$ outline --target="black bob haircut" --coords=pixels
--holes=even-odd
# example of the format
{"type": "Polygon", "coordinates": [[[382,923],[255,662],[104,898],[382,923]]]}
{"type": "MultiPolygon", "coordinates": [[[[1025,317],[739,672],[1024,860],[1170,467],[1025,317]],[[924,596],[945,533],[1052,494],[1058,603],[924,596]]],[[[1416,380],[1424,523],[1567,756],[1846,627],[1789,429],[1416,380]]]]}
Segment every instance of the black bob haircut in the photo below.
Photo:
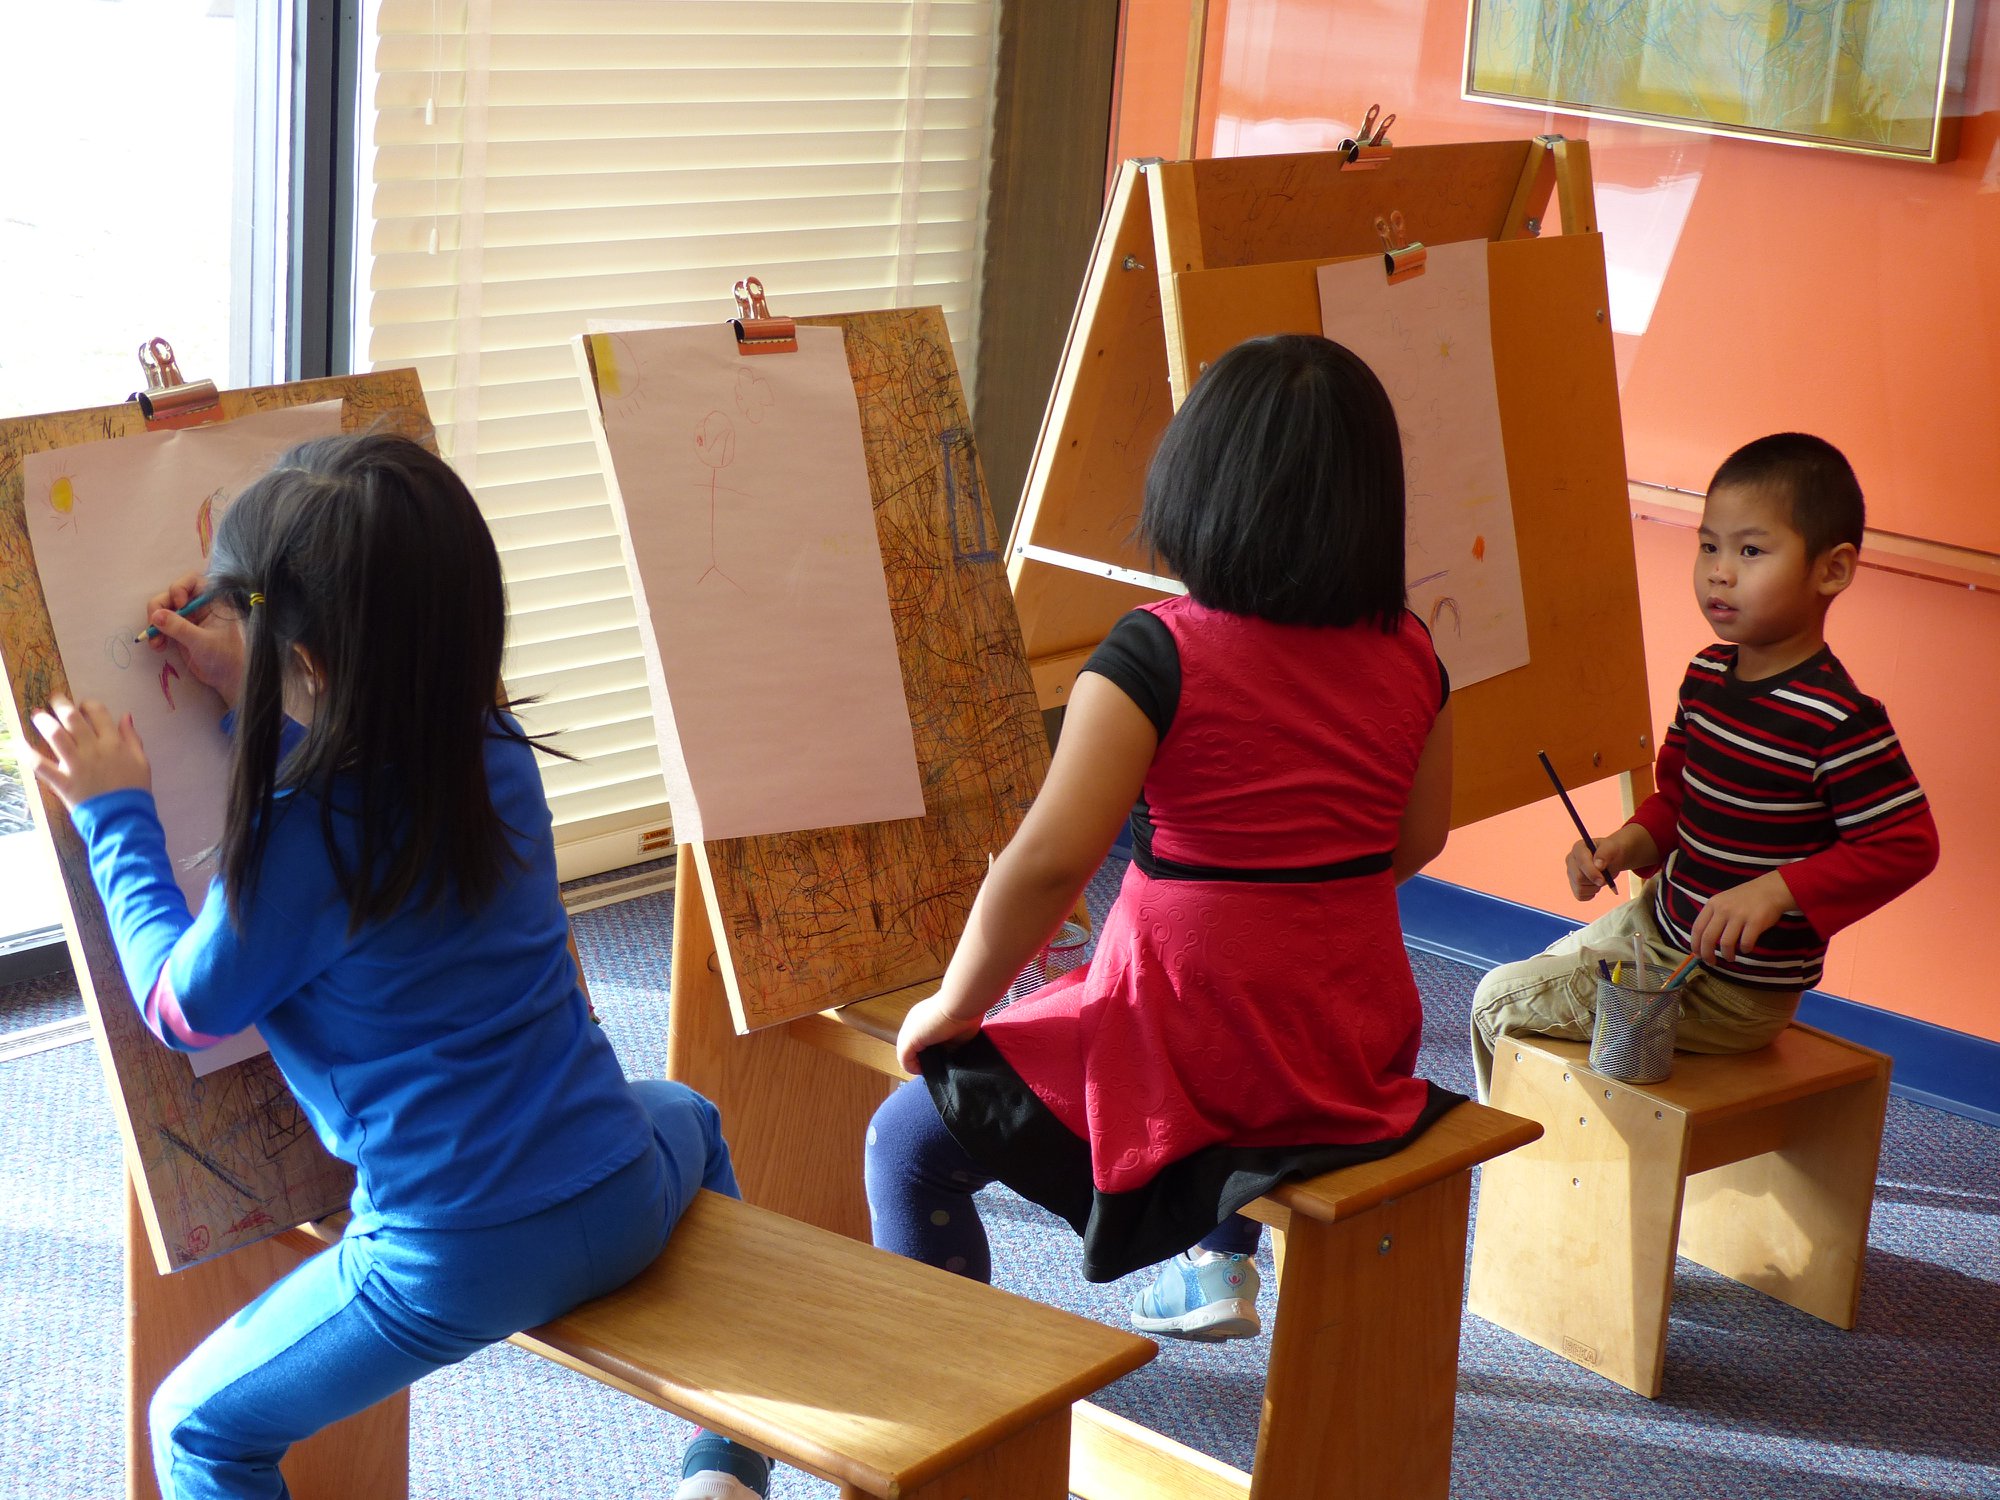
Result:
{"type": "Polygon", "coordinates": [[[494,542],[467,488],[445,461],[404,436],[371,432],[316,440],[293,449],[233,500],[216,528],[206,582],[243,619],[246,660],[219,856],[231,918],[240,923],[267,847],[277,794],[303,788],[320,798],[322,828],[355,932],[417,898],[429,906],[451,894],[470,909],[483,903],[518,858],[492,803],[483,756],[488,736],[512,732],[495,713],[505,629],[504,587],[494,542]],[[287,683],[303,690],[308,675],[298,647],[316,664],[312,720],[298,746],[280,759],[287,683]],[[346,851],[336,840],[336,805],[355,822],[346,851]]]}
{"type": "Polygon", "coordinates": [[[1353,352],[1321,336],[1286,334],[1253,339],[1230,350],[1202,374],[1167,428],[1148,471],[1137,536],[1174,570],[1197,603],[1279,623],[1345,626],[1366,622],[1393,630],[1405,605],[1405,490],[1400,434],[1390,399],[1373,373],[1353,352]]]}
{"type": "Polygon", "coordinates": [[[1789,498],[1793,527],[1804,539],[1808,558],[1816,558],[1843,542],[1860,548],[1865,530],[1865,503],[1859,483],[1847,459],[1835,446],[1818,437],[1800,433],[1779,433],[1755,440],[1732,453],[1717,470],[1709,486],[1711,491],[1726,486],[1779,489],[1789,498]]]}

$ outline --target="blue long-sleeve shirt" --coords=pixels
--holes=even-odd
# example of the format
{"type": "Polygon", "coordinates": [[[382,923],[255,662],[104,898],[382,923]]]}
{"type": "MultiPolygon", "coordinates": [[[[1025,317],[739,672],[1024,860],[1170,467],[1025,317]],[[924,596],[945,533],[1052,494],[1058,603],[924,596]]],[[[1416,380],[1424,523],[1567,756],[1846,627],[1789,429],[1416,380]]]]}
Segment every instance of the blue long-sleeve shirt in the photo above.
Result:
{"type": "MultiPolygon", "coordinates": [[[[301,790],[276,799],[264,862],[240,923],[231,924],[219,879],[195,917],[175,881],[151,792],[125,789],[88,800],[74,810],[133,998],[167,1045],[190,1052],[255,1024],[327,1150],[356,1167],[355,1226],[471,1228],[507,1222],[572,1197],[638,1156],[651,1135],[649,1122],[585,1004],[567,948],[568,922],[559,902],[550,818],[529,746],[495,733],[484,758],[494,805],[521,860],[485,906],[470,912],[450,896],[425,911],[417,901],[353,935],[323,832],[319,798],[301,790]]],[[[335,837],[351,867],[356,845],[354,820],[336,812],[335,837]]]]}

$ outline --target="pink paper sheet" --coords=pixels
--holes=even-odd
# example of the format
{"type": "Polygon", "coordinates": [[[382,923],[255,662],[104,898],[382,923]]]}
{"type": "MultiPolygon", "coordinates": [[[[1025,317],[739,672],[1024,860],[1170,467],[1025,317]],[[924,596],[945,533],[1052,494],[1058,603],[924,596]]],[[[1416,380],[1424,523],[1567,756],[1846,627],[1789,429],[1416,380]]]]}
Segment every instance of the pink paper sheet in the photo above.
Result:
{"type": "Polygon", "coordinates": [[[1454,687],[1466,686],[1528,663],[1529,646],[1492,356],[1486,241],[1430,246],[1423,274],[1389,286],[1380,256],[1321,266],[1318,271],[1323,333],[1356,353],[1380,378],[1395,406],[1404,448],[1407,499],[1406,564],[1410,605],[1429,625],[1454,687]]]}
{"type": "MultiPolygon", "coordinates": [[[[145,601],[185,573],[202,571],[212,533],[229,501],[291,445],[340,431],[340,401],[248,415],[216,425],[113,439],[27,455],[24,464],[24,496],[30,542],[73,699],[101,699],[116,714],[132,713],[151,764],[153,789],[179,885],[196,913],[205,900],[213,865],[200,859],[221,837],[228,748],[220,727],[224,706],[187,668],[176,646],[158,654],[132,638],[145,628],[145,601]]],[[[205,1074],[263,1049],[254,1031],[191,1057],[196,1073],[205,1074]]]]}
{"type": "Polygon", "coordinates": [[[800,327],[798,352],[745,357],[726,324],[591,334],[617,513],[641,624],[676,838],[689,842],[920,817],[924,806],[868,483],[858,408],[839,328],[800,327]]]}

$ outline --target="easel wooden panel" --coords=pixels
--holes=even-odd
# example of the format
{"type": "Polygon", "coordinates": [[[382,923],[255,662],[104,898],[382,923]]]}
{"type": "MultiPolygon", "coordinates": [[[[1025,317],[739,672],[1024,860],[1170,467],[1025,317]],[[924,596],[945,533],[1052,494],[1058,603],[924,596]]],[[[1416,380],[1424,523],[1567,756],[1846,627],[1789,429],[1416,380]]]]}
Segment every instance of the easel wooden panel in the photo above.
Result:
{"type": "MultiPolygon", "coordinates": [[[[690,845],[720,953],[720,973],[738,1030],[752,1030],[941,976],[989,862],[1012,836],[1047,771],[1049,746],[1024,663],[1017,620],[942,311],[929,308],[801,318],[799,323],[842,328],[860,410],[872,498],[926,806],[924,818],[690,845]]],[[[800,724],[799,754],[812,754],[812,724],[800,724]]]]}
{"type": "Polygon", "coordinates": [[[1130,542],[1152,448],[1193,372],[1243,337],[1319,329],[1316,265],[1381,251],[1374,219],[1400,209],[1412,238],[1435,244],[1489,238],[1497,385],[1529,615],[1531,665],[1455,693],[1459,745],[1452,822],[1460,826],[1547,795],[1534,750],[1546,749],[1571,785],[1623,774],[1649,785],[1652,746],[1601,242],[1593,232],[1586,149],[1552,139],[1399,149],[1378,169],[1343,173],[1337,153],[1125,164],[1114,189],[1009,548],[1009,569],[1041,703],[1063,703],[1079,666],[1123,611],[1160,594],[1030,557],[1033,547],[1151,573],[1158,567],[1130,542]],[[1557,188],[1568,233],[1545,240],[1531,237],[1557,188]]]}
{"type": "MultiPolygon", "coordinates": [[[[81,843],[60,804],[47,794],[36,800],[38,824],[53,841],[65,891],[64,928],[116,1111],[148,1243],[160,1271],[178,1270],[345,1207],[353,1186],[352,1170],[324,1153],[268,1054],[197,1080],[185,1058],[166,1049],[143,1027],[130,999],[81,843]]],[[[137,404],[125,404],[0,422],[0,656],[21,721],[68,687],[26,530],[22,462],[28,454],[146,432],[137,404]]],[[[432,430],[415,372],[403,370],[222,393],[224,419],[342,397],[344,429],[363,429],[378,422],[434,447],[432,430]]]]}
{"type": "MultiPolygon", "coordinates": [[[[1535,752],[1546,749],[1568,780],[1581,781],[1650,764],[1651,740],[1635,566],[1625,508],[1600,498],[1624,495],[1624,464],[1609,327],[1596,316],[1605,305],[1601,240],[1594,235],[1569,235],[1547,240],[1498,241],[1488,249],[1495,367],[1530,641],[1529,665],[1453,692],[1457,742],[1476,752],[1456,757],[1453,825],[1472,822],[1549,795],[1535,752]],[[1564,414],[1560,424],[1545,420],[1553,406],[1564,414]],[[1598,509],[1581,516],[1573,497],[1598,509]]],[[[1185,357],[1195,369],[1249,336],[1282,331],[1318,331],[1317,260],[1188,273],[1175,278],[1185,357]]]]}

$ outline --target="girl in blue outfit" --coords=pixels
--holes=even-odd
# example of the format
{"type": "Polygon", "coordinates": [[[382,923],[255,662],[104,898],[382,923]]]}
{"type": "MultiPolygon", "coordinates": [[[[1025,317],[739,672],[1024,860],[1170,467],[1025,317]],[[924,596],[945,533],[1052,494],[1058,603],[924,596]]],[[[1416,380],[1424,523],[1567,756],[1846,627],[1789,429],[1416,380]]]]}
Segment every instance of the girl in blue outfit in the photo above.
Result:
{"type": "MultiPolygon", "coordinates": [[[[738,1193],[714,1106],[675,1082],[629,1082],[587,1010],[567,947],[548,814],[529,737],[493,703],[505,633],[503,588],[495,547],[467,489],[443,461],[402,437],[360,435],[304,444],[242,493],[217,527],[206,582],[216,602],[187,620],[174,613],[204,586],[187,577],[152,601],[151,622],[232,710],[234,739],[218,873],[197,916],[174,881],[137,731],[98,704],[57,701],[33,719],[47,747],[30,760],[71,811],[103,898],[128,983],[148,1025],[169,1047],[191,1052],[255,1024],[327,1149],[357,1168],[351,1220],[340,1243],[298,1268],[208,1338],[156,1392],[149,1417],[158,1483],[167,1500],[286,1496],[278,1464],[291,1444],[490,1344],[618,1287],[655,1259],[697,1188],[738,1193]]],[[[740,1500],[766,1492],[769,1464],[748,1449],[705,1434],[689,1450],[678,1500],[740,1500]]]]}

